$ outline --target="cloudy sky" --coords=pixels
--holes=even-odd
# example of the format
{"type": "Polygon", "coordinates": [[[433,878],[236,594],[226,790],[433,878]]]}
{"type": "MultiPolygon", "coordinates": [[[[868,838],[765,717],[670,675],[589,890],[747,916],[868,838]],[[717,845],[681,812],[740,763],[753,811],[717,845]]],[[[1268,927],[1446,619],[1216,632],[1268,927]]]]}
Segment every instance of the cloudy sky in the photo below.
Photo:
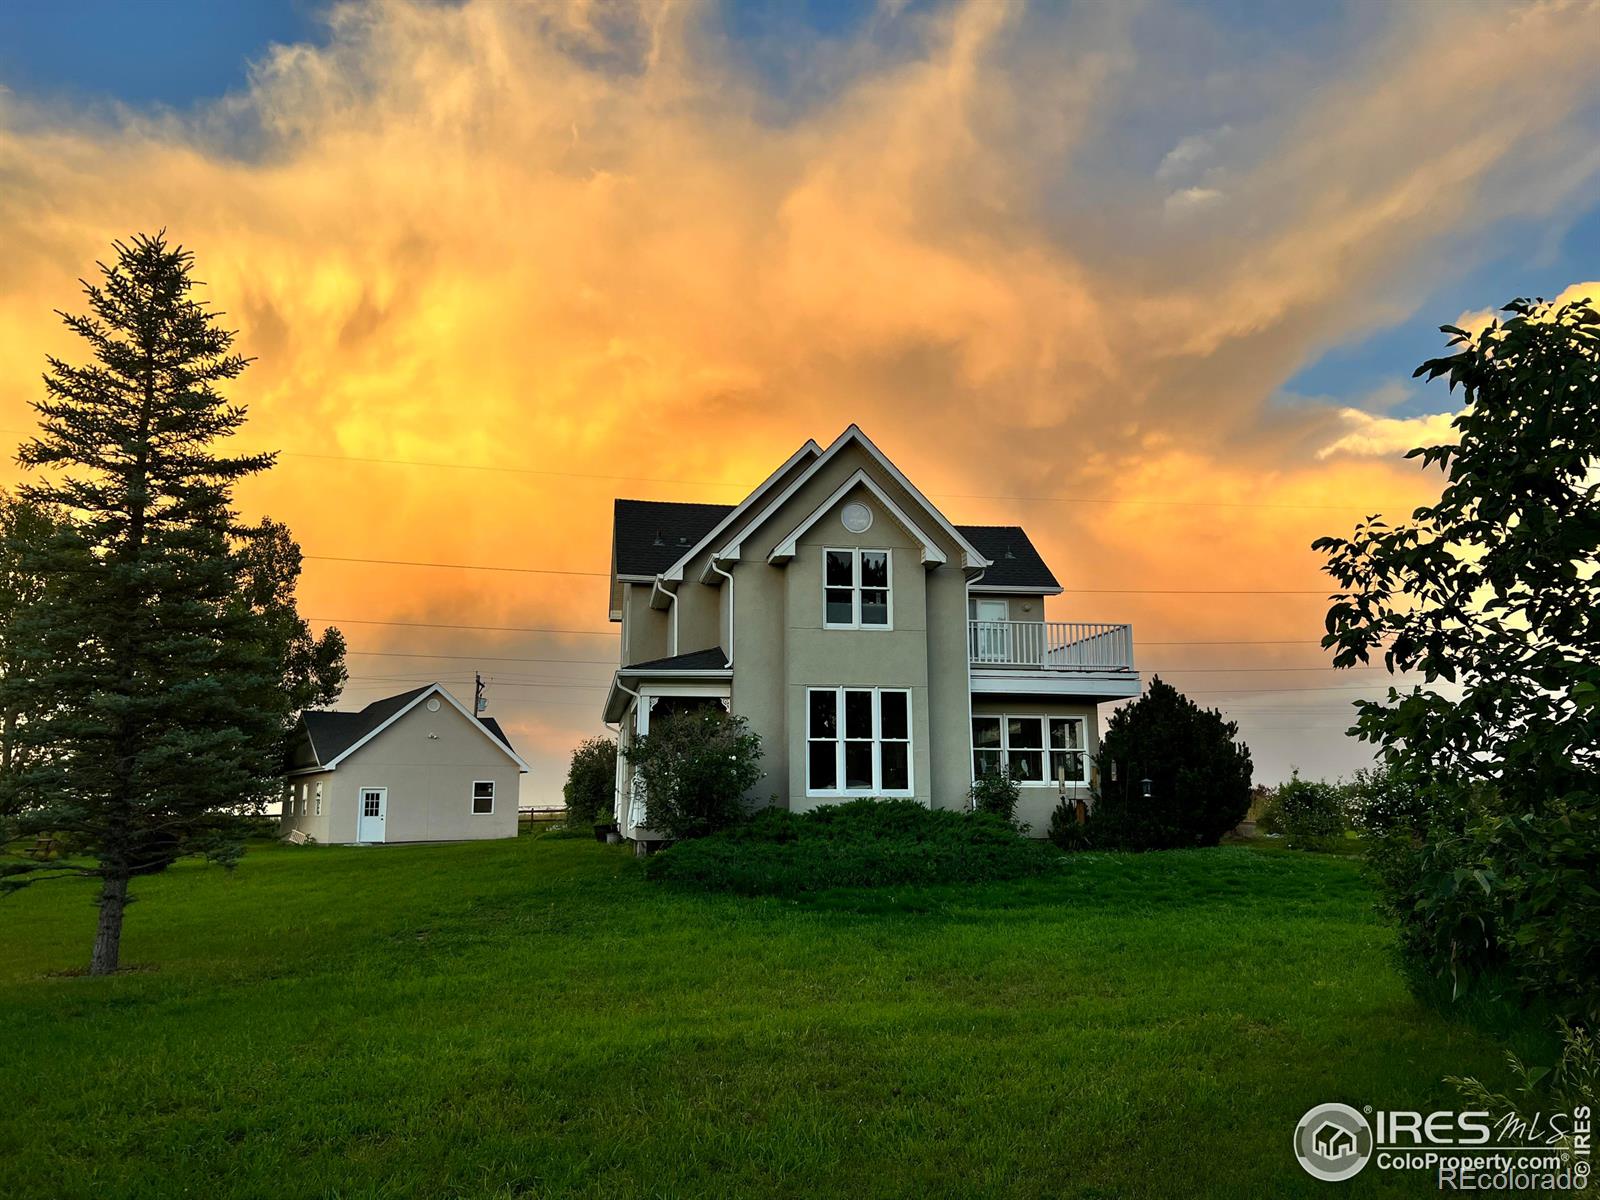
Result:
{"type": "Polygon", "coordinates": [[[1331,672],[1317,646],[1326,587],[1308,543],[1372,511],[1402,514],[1437,490],[1400,454],[1446,433],[1452,397],[1409,376],[1444,344],[1435,327],[1524,295],[1557,296],[1600,275],[1600,10],[1591,4],[1421,5],[879,3],[856,5],[357,3],[80,2],[0,8],[0,438],[26,436],[45,353],[82,357],[51,311],[78,307],[76,284],[116,236],[163,227],[196,253],[208,293],[258,360],[234,391],[251,409],[248,444],[283,451],[279,467],[243,490],[244,508],[290,522],[308,554],[302,611],[345,628],[354,652],[351,704],[436,677],[466,695],[474,668],[490,678],[492,707],[538,768],[523,801],[553,798],[573,741],[593,731],[616,646],[604,596],[612,496],[733,502],[809,436],[825,443],[854,419],[959,523],[1024,523],[1067,588],[1050,618],[1134,622],[1141,666],[1239,719],[1264,779],[1348,771],[1366,755],[1342,736],[1352,696],[1383,689],[1381,672],[1331,672]]]}

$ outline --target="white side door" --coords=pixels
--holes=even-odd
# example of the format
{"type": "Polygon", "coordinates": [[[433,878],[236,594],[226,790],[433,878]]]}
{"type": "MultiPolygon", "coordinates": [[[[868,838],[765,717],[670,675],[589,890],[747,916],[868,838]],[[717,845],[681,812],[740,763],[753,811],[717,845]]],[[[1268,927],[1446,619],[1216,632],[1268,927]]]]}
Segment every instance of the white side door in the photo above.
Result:
{"type": "Polygon", "coordinates": [[[977,636],[976,657],[979,662],[1008,663],[1011,659],[1011,631],[1008,619],[1008,605],[1005,600],[979,599],[976,603],[977,636]]]}
{"type": "Polygon", "coordinates": [[[358,793],[358,841],[364,843],[381,843],[385,841],[385,827],[387,800],[387,788],[361,788],[358,793]]]}

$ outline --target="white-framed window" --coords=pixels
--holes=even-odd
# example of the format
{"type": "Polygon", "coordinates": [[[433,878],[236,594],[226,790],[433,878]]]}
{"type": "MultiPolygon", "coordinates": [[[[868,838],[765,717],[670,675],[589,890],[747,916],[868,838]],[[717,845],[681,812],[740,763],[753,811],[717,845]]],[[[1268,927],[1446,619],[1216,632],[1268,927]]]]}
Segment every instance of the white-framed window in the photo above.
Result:
{"type": "Polygon", "coordinates": [[[908,796],[913,793],[910,692],[904,689],[835,687],[807,689],[807,796],[908,796]]]}
{"type": "Polygon", "coordinates": [[[306,811],[306,784],[302,782],[298,785],[297,792],[297,811],[298,815],[305,815],[306,811]]]}
{"type": "Polygon", "coordinates": [[[321,817],[323,808],[323,784],[319,781],[314,786],[314,815],[321,817]]]}
{"type": "Polygon", "coordinates": [[[1078,785],[1089,784],[1089,759],[1086,740],[1086,726],[1084,718],[1009,715],[974,715],[972,719],[973,772],[975,779],[1004,770],[1021,784],[1048,785],[1061,781],[1078,785]]]}
{"type": "Polygon", "coordinates": [[[492,814],[494,810],[495,790],[495,781],[473,781],[472,788],[472,814],[477,815],[485,815],[492,814]]]}
{"type": "Polygon", "coordinates": [[[889,550],[824,548],[823,553],[824,627],[832,629],[892,629],[892,559],[889,550]]]}

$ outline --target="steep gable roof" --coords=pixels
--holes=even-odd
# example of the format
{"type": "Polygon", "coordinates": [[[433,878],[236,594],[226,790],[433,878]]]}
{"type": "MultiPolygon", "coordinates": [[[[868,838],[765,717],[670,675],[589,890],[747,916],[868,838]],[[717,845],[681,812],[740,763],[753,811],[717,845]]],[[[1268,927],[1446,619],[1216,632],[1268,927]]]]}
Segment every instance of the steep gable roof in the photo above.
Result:
{"type": "Polygon", "coordinates": [[[358,712],[338,711],[307,711],[301,714],[301,722],[315,758],[315,767],[302,769],[333,770],[339,762],[430,695],[438,695],[471,721],[500,749],[513,759],[523,771],[529,770],[528,765],[515,750],[496,720],[489,717],[475,717],[450,693],[437,682],[372,702],[358,712]]]}
{"type": "MultiPolygon", "coordinates": [[[[615,570],[619,575],[653,577],[681,564],[723,525],[730,525],[738,507],[733,505],[616,499],[614,510],[615,570]]],[[[953,528],[990,563],[975,588],[1025,588],[1055,594],[1063,590],[1022,527],[1012,525],[998,526],[958,525],[953,528]]]]}
{"type": "Polygon", "coordinates": [[[741,557],[743,539],[775,516],[801,487],[848,447],[856,446],[900,487],[918,509],[956,543],[962,553],[964,567],[984,568],[988,561],[864,433],[857,425],[852,423],[818,456],[760,511],[748,515],[740,522],[732,523],[729,531],[717,540],[726,542],[713,553],[717,559],[731,560],[741,557]]]}
{"type": "Polygon", "coordinates": [[[614,503],[614,569],[618,575],[656,576],[671,567],[733,510],[734,506],[720,504],[661,502],[617,498],[614,503]]]}
{"type": "Polygon", "coordinates": [[[959,526],[962,532],[991,562],[980,581],[973,585],[975,590],[982,590],[985,586],[999,587],[1037,588],[1041,592],[1059,593],[1062,588],[1022,528],[1018,526],[959,526]]]}

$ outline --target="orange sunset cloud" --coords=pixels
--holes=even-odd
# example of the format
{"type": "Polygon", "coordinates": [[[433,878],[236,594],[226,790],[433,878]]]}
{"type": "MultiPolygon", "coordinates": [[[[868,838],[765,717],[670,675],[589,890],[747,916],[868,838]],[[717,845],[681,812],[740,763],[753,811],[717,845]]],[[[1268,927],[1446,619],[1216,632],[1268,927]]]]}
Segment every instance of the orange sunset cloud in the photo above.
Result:
{"type": "Polygon", "coordinates": [[[856,420],[955,521],[1023,523],[1068,589],[1052,618],[1134,622],[1141,666],[1238,713],[1264,775],[1352,766],[1362,752],[1336,746],[1351,688],[1378,677],[1319,672],[1323,579],[1308,543],[1370,511],[1404,512],[1437,486],[1399,458],[1406,446],[1447,436],[1447,417],[1383,416],[1342,400],[1285,397],[1285,381],[1328,348],[1413,312],[1423,286],[1492,221],[1560,214],[1594,171],[1593,140],[1577,118],[1592,96],[1600,23],[1581,5],[1401,9],[1360,56],[1261,80],[1264,117],[1154,150],[1145,171],[1105,167],[1102,131],[1146,89],[1172,87],[1159,52],[1134,49],[1132,8],[1066,15],[979,0],[928,15],[885,4],[862,35],[812,47],[812,74],[783,91],[731,54],[701,5],[439,5],[393,1],[338,7],[328,45],[277,47],[239,93],[189,114],[41,109],[0,93],[0,217],[9,236],[0,282],[0,428],[25,437],[45,355],[83,356],[51,311],[79,307],[75,284],[116,237],[160,227],[195,252],[207,293],[257,360],[232,393],[251,408],[248,443],[285,452],[277,468],[241,491],[243,509],[289,522],[308,554],[301,610],[342,624],[354,649],[351,702],[435,678],[468,695],[474,668],[490,678],[493,710],[534,761],[524,803],[554,799],[571,744],[594,731],[616,639],[605,615],[612,496],[733,502],[809,436],[825,442],[856,420]],[[395,561],[528,568],[529,572],[393,565],[395,561]]]}

